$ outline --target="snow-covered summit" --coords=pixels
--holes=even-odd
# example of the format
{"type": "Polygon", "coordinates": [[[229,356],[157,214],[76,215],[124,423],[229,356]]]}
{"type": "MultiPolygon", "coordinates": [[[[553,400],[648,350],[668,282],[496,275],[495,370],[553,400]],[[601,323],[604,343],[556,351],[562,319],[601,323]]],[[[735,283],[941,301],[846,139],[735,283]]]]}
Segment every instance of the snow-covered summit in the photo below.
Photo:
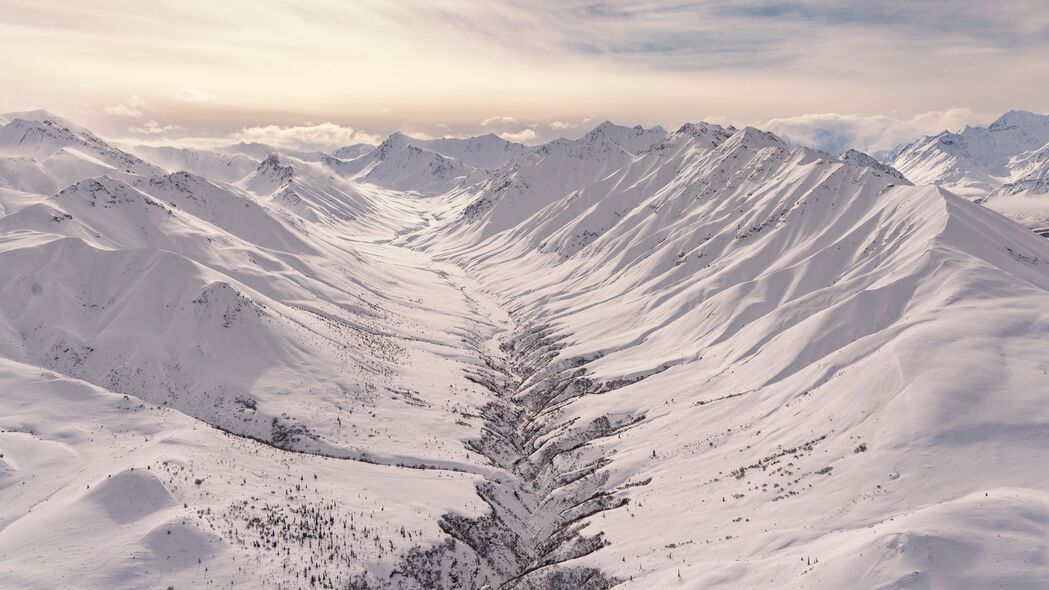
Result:
{"type": "Polygon", "coordinates": [[[100,176],[79,181],[55,194],[52,199],[59,202],[82,201],[92,208],[107,208],[118,207],[129,204],[143,204],[157,207],[170,214],[170,210],[163,204],[135,189],[122,181],[105,176],[100,176]]]}
{"type": "Polygon", "coordinates": [[[65,118],[44,109],[35,109],[33,110],[11,112],[0,114],[0,118],[5,124],[16,119],[39,122],[50,121],[60,126],[80,132],[85,132],[86,129],[77,125],[65,118]]]}
{"type": "Polygon", "coordinates": [[[217,151],[189,148],[179,148],[167,146],[130,145],[126,150],[171,172],[183,170],[215,180],[225,182],[235,182],[243,178],[257,167],[259,159],[237,153],[230,154],[217,151]]]}
{"type": "Polygon", "coordinates": [[[484,169],[498,169],[528,151],[527,147],[521,144],[511,142],[491,133],[479,136],[460,138],[452,137],[425,139],[413,137],[401,132],[395,132],[389,136],[378,146],[349,146],[336,151],[335,155],[341,159],[366,158],[370,160],[383,159],[406,148],[410,145],[456,160],[471,168],[484,169]],[[370,147],[370,150],[362,150],[363,147],[370,147]]]}
{"type": "Polygon", "coordinates": [[[850,149],[840,156],[843,161],[871,168],[879,172],[890,176],[906,184],[911,184],[904,175],[894,168],[880,162],[875,158],[863,152],[854,149],[850,149]]]}
{"type": "Polygon", "coordinates": [[[1022,130],[1026,133],[1031,133],[1038,137],[1044,136],[1049,137],[1049,115],[1043,114],[1038,114],[1027,111],[1017,110],[1009,110],[987,127],[992,131],[1000,131],[1011,128],[1017,128],[1022,130]]]}
{"type": "Polygon", "coordinates": [[[77,153],[83,158],[95,161],[101,166],[108,166],[118,171],[137,174],[148,173],[158,169],[139,158],[110,145],[89,131],[69,125],[61,119],[40,116],[40,120],[15,117],[0,128],[0,156],[20,156],[42,161],[63,151],[77,153]]]}
{"type": "Polygon", "coordinates": [[[1024,155],[1049,144],[1049,116],[1022,111],[1009,111],[987,127],[968,126],[959,133],[945,131],[937,135],[924,137],[908,145],[898,152],[890,164],[917,184],[939,184],[970,198],[981,198],[1005,184],[1016,181],[1029,171],[1020,172],[1014,162],[1026,159],[1024,155]]]}
{"type": "Polygon", "coordinates": [[[647,129],[639,125],[632,127],[620,126],[606,120],[588,132],[578,141],[583,144],[592,146],[613,144],[631,153],[635,154],[649,148],[654,144],[666,137],[666,131],[661,127],[657,126],[647,129]]]}

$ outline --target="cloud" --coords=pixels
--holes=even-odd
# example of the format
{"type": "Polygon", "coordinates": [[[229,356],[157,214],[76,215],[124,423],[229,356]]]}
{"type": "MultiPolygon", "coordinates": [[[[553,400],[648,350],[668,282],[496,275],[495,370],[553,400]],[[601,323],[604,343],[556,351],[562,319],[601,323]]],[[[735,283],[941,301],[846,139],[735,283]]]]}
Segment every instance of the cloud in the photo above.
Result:
{"type": "Polygon", "coordinates": [[[504,132],[499,134],[499,136],[509,141],[520,143],[528,143],[535,142],[538,138],[537,132],[530,128],[526,128],[516,132],[504,132]]]}
{"type": "Polygon", "coordinates": [[[400,131],[411,138],[422,140],[432,140],[442,138],[453,138],[457,136],[444,134],[435,135],[424,131],[414,130],[402,130],[400,131]]]}
{"type": "Polygon", "coordinates": [[[493,116],[483,120],[481,123],[481,126],[486,127],[497,125],[504,125],[513,124],[518,121],[514,118],[509,116],[493,116]]]}
{"type": "Polygon", "coordinates": [[[559,121],[553,121],[548,124],[551,129],[558,130],[572,129],[578,126],[578,123],[567,122],[559,121]]]}
{"type": "Polygon", "coordinates": [[[214,101],[215,97],[211,94],[200,90],[188,88],[179,88],[174,95],[174,100],[179,102],[198,103],[202,103],[214,101]]]}
{"type": "MultiPolygon", "coordinates": [[[[188,0],[160,5],[94,0],[55,2],[8,0],[0,28],[0,48],[34,55],[32,60],[0,60],[1,79],[19,80],[13,100],[21,109],[42,106],[73,112],[103,92],[118,97],[160,88],[163,95],[148,94],[155,109],[140,117],[175,122],[199,136],[213,136],[264,122],[337,121],[354,112],[354,125],[384,130],[442,120],[452,126],[440,133],[513,132],[528,122],[543,121],[536,133],[568,133],[545,123],[577,121],[587,111],[612,120],[658,122],[694,121],[704,113],[721,113],[732,120],[761,121],[786,114],[923,112],[963,103],[980,112],[1043,108],[1049,87],[1049,14],[1034,0],[954,0],[946,10],[943,2],[770,0],[660,2],[656,0],[563,0],[556,2],[413,0],[346,2],[276,2],[262,10],[243,10],[242,4],[188,0]],[[228,36],[228,22],[239,22],[245,34],[228,36]],[[332,71],[353,71],[354,76],[331,76],[332,71]],[[160,108],[195,106],[162,113],[160,108]]],[[[98,109],[99,118],[119,119],[98,109]]]]}
{"type": "Polygon", "coordinates": [[[131,95],[124,103],[102,108],[104,112],[109,115],[128,118],[141,118],[149,108],[145,101],[135,95],[131,95]]]}
{"type": "Polygon", "coordinates": [[[885,152],[924,135],[932,135],[944,130],[958,130],[968,124],[985,123],[989,118],[966,108],[953,108],[945,110],[921,113],[908,118],[900,118],[883,115],[864,115],[828,113],[808,114],[793,117],[773,119],[761,126],[794,143],[812,147],[836,154],[852,148],[871,153],[885,152]]]}
{"type": "Polygon", "coordinates": [[[278,147],[306,150],[327,150],[359,143],[378,144],[382,137],[345,126],[327,122],[322,124],[283,127],[275,125],[248,127],[233,135],[233,139],[237,141],[264,143],[278,147]]]}
{"type": "Polygon", "coordinates": [[[127,128],[130,132],[138,134],[154,135],[171,132],[181,129],[181,127],[174,125],[162,125],[155,120],[150,120],[139,126],[134,126],[127,128]]]}

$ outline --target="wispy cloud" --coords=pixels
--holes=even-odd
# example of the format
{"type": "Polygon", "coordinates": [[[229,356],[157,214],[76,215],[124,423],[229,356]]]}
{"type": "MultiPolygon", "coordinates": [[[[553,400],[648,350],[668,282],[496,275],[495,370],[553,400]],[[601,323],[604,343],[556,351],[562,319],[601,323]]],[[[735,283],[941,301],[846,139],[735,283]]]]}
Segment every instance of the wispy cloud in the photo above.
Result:
{"type": "Polygon", "coordinates": [[[154,120],[149,120],[141,125],[129,127],[128,131],[135,134],[150,135],[156,135],[174,132],[182,128],[176,125],[163,125],[154,120]]]}
{"type": "Polygon", "coordinates": [[[528,144],[536,141],[539,137],[535,130],[530,128],[527,128],[522,130],[514,132],[504,132],[499,134],[499,136],[509,141],[528,144]]]}
{"type": "Polygon", "coordinates": [[[209,93],[201,90],[188,88],[178,88],[173,97],[175,101],[191,103],[204,103],[216,100],[216,97],[209,93]]]}
{"type": "Polygon", "coordinates": [[[230,140],[263,143],[279,147],[307,150],[328,150],[352,144],[365,143],[378,144],[381,140],[381,136],[365,133],[353,128],[332,123],[320,123],[322,124],[283,127],[275,125],[248,127],[230,136],[230,140]]]}
{"type": "Polygon", "coordinates": [[[104,107],[102,112],[116,117],[131,118],[140,118],[145,116],[145,111],[150,109],[145,101],[140,98],[136,95],[132,95],[123,103],[111,106],[104,107]]]}
{"type": "Polygon", "coordinates": [[[1041,0],[957,0],[938,2],[843,0],[831,3],[814,0],[562,0],[555,2],[429,0],[279,1],[254,4],[189,0],[131,4],[117,0],[6,0],[0,26],[0,56],[33,54],[34,60],[0,59],[0,77],[19,82],[13,102],[21,107],[44,106],[73,114],[89,112],[114,129],[124,129],[130,116],[168,121],[201,135],[219,125],[223,132],[264,122],[332,121],[368,129],[425,128],[434,134],[461,133],[481,127],[500,133],[520,133],[526,121],[577,121],[587,115],[648,124],[692,121],[711,111],[752,123],[808,113],[900,113],[899,120],[961,103],[982,114],[1014,108],[1042,109],[1049,89],[1049,15],[1041,0]],[[126,100],[130,94],[142,98],[153,110],[140,109],[126,100]]]}
{"type": "Polygon", "coordinates": [[[481,123],[481,127],[487,127],[495,125],[500,125],[513,124],[517,122],[515,118],[508,116],[494,116],[484,119],[481,123]]]}

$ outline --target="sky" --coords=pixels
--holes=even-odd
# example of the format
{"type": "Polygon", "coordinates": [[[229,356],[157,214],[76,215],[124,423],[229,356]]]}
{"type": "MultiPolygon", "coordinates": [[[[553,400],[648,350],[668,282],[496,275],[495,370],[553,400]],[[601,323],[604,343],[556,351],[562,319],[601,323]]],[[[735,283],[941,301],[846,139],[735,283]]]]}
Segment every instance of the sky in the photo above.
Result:
{"type": "Polygon", "coordinates": [[[141,142],[201,144],[249,140],[304,148],[375,141],[394,131],[429,137],[493,132],[525,144],[580,134],[601,121],[671,127],[699,120],[767,128],[793,140],[837,151],[844,146],[879,151],[924,134],[989,122],[1008,109],[1049,112],[1049,7],[1044,0],[773,1],[397,0],[0,0],[0,112],[44,107],[110,138],[141,142]]]}

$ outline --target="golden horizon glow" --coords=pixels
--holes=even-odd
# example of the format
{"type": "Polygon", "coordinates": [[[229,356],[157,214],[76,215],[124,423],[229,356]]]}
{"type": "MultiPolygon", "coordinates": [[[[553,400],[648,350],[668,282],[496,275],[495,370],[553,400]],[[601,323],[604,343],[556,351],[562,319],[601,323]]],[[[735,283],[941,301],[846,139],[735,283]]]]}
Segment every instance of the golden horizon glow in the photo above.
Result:
{"type": "Polygon", "coordinates": [[[472,2],[441,0],[410,2],[337,2],[328,0],[244,2],[166,1],[145,3],[109,0],[39,2],[0,0],[0,68],[7,83],[0,92],[0,111],[43,107],[95,127],[108,136],[147,139],[224,136],[246,127],[269,125],[300,126],[329,122],[361,130],[365,136],[400,130],[431,135],[494,132],[538,141],[594,120],[671,125],[703,119],[752,124],[819,113],[842,113],[926,122],[927,126],[985,118],[1010,108],[1044,109],[1049,90],[1049,21],[1033,2],[959,2],[938,12],[890,1],[880,12],[858,2],[845,2],[831,11],[814,2],[702,2],[670,6],[654,2],[472,2]]]}

